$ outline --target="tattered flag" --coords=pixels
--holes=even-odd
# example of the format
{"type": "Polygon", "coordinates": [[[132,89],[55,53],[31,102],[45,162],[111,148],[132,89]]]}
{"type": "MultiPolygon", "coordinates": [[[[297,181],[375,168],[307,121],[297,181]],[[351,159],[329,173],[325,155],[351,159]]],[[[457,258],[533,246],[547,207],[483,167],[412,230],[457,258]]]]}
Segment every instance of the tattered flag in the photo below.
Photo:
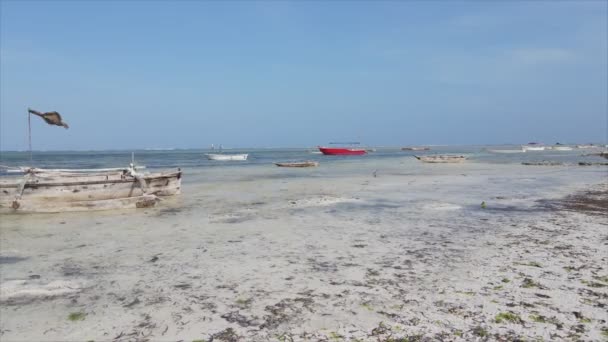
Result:
{"type": "Polygon", "coordinates": [[[41,117],[47,124],[61,126],[67,129],[69,128],[68,124],[62,121],[62,117],[59,113],[55,111],[42,113],[28,108],[28,112],[32,114],[34,114],[41,117]]]}

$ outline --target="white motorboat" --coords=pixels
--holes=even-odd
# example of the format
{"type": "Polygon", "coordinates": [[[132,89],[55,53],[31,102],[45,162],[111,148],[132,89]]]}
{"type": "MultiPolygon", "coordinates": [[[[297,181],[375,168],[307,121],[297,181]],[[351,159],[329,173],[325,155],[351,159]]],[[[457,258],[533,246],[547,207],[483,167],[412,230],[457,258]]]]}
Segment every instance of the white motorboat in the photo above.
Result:
{"type": "Polygon", "coordinates": [[[204,155],[210,160],[221,161],[243,161],[247,160],[248,156],[248,154],[215,154],[208,153],[204,155]]]}
{"type": "Polygon", "coordinates": [[[546,149],[545,146],[531,145],[526,145],[522,146],[522,149],[526,151],[543,151],[546,149]]]}

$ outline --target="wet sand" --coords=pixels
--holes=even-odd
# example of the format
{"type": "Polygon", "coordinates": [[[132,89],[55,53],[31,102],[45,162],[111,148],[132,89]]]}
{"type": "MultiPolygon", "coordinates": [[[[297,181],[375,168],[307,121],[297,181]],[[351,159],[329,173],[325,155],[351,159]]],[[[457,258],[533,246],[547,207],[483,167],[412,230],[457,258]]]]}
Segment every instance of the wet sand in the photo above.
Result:
{"type": "Polygon", "coordinates": [[[608,336],[608,188],[606,167],[495,165],[471,162],[460,165],[426,165],[406,159],[363,164],[347,163],[314,169],[280,170],[271,166],[240,169],[185,170],[184,194],[162,202],[157,208],[133,211],[36,215],[5,215],[1,217],[0,262],[0,340],[5,341],[194,341],[198,340],[229,341],[387,341],[398,338],[463,341],[492,339],[601,340],[608,336]]]}

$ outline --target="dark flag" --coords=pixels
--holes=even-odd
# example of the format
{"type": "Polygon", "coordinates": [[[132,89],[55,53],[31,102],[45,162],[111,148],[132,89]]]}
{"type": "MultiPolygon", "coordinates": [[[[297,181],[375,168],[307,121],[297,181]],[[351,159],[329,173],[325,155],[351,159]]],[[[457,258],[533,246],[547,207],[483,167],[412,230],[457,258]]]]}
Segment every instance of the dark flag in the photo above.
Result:
{"type": "Polygon", "coordinates": [[[68,124],[62,121],[62,117],[59,113],[55,111],[42,113],[28,108],[28,112],[32,114],[34,114],[41,117],[47,124],[61,126],[67,129],[69,128],[68,124]]]}

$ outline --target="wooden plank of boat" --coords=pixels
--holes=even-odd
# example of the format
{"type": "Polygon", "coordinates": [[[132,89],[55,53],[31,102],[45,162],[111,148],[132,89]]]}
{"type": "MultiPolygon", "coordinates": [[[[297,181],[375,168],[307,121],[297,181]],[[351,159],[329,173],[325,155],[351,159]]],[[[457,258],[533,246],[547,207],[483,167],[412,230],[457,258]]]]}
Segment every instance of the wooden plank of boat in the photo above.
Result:
{"type": "Polygon", "coordinates": [[[204,155],[210,160],[223,161],[243,161],[247,160],[248,156],[248,154],[213,154],[209,153],[204,155]]]}
{"type": "Polygon", "coordinates": [[[23,199],[13,202],[10,208],[0,206],[0,212],[5,213],[51,213],[102,210],[132,209],[141,208],[147,208],[155,206],[160,199],[154,195],[142,195],[131,197],[96,200],[70,201],[65,201],[53,202],[41,200],[31,200],[23,199]]]}
{"type": "Polygon", "coordinates": [[[319,163],[318,162],[310,161],[306,161],[304,162],[289,162],[275,163],[276,166],[281,167],[293,167],[297,168],[310,167],[315,167],[319,165],[319,163]]]}
{"type": "Polygon", "coordinates": [[[429,163],[459,163],[464,161],[468,158],[467,157],[458,155],[432,155],[428,156],[413,156],[416,158],[421,161],[429,163]]]}

